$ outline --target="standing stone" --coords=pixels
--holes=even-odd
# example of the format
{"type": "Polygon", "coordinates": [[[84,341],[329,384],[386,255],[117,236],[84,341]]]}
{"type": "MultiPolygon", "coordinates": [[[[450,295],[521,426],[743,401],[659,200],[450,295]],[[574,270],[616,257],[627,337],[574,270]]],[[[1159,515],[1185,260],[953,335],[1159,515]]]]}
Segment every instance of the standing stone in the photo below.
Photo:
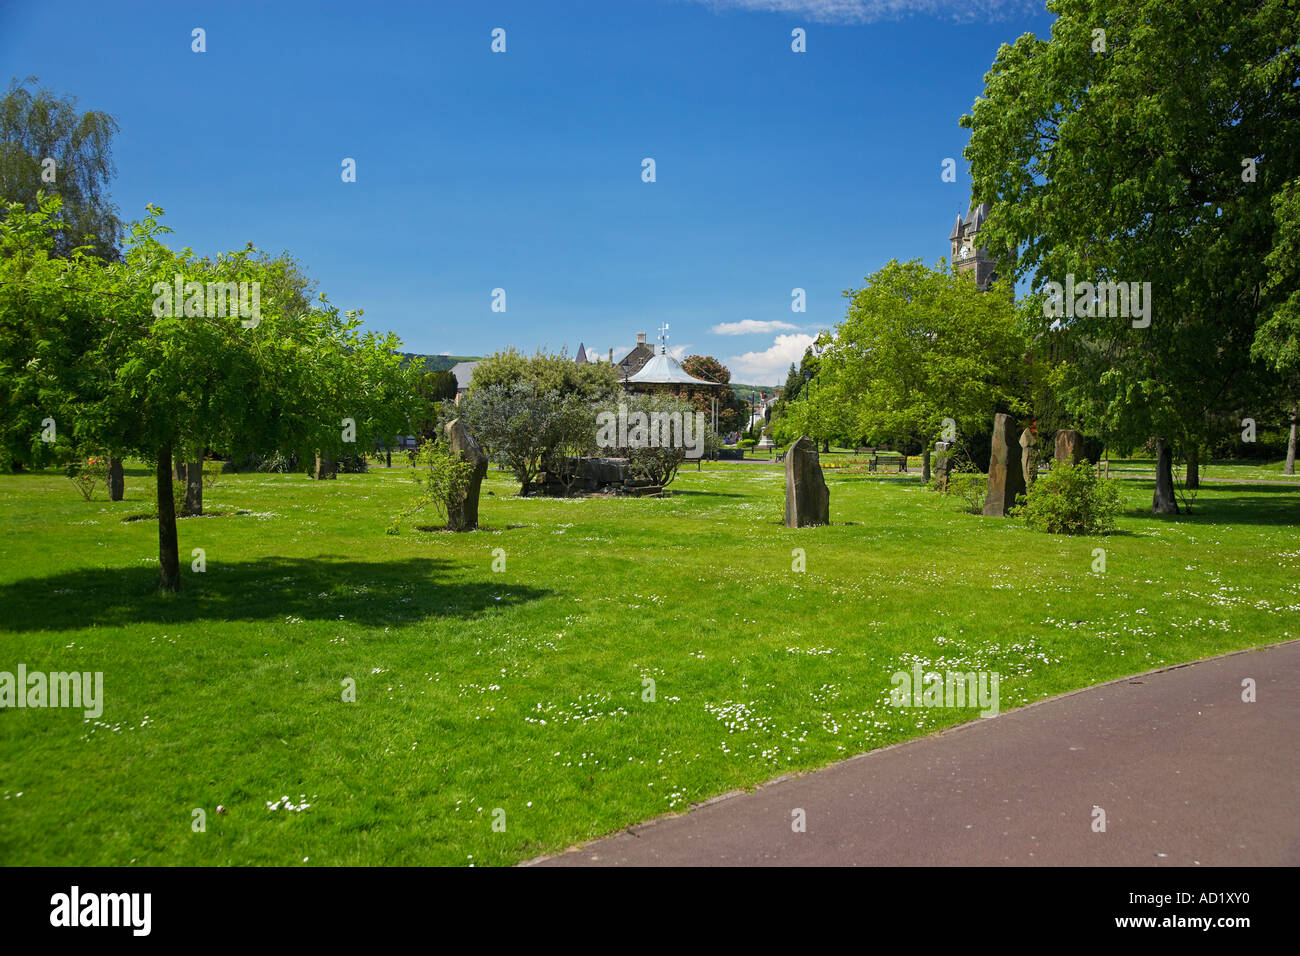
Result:
{"type": "Polygon", "coordinates": [[[448,529],[458,532],[475,530],[478,526],[478,509],[481,484],[488,468],[488,459],[458,418],[445,425],[445,433],[453,458],[471,464],[473,468],[464,497],[459,501],[447,502],[448,529]]]}
{"type": "Polygon", "coordinates": [[[1036,479],[1038,462],[1037,445],[1037,437],[1030,428],[1025,428],[1020,435],[1019,443],[1021,448],[1021,465],[1026,484],[1030,484],[1036,479]]]}
{"type": "Polygon", "coordinates": [[[984,516],[1004,517],[1016,505],[1016,495],[1024,493],[1026,489],[1020,455],[1013,450],[1017,444],[1013,436],[1013,425],[1009,415],[1000,413],[995,416],[988,476],[988,490],[983,509],[984,516]]]}
{"type": "Polygon", "coordinates": [[[1083,435],[1075,429],[1062,429],[1057,432],[1055,440],[1054,457],[1056,461],[1068,464],[1076,464],[1083,459],[1084,455],[1083,435]]]}
{"type": "Polygon", "coordinates": [[[792,528],[829,524],[829,492],[820,463],[815,441],[804,435],[789,447],[785,460],[786,497],[785,506],[785,526],[792,528]]]}
{"type": "Polygon", "coordinates": [[[195,516],[202,515],[203,462],[190,462],[184,466],[185,476],[185,490],[183,506],[183,513],[188,516],[195,516]]]}
{"type": "Polygon", "coordinates": [[[946,491],[948,480],[953,458],[954,442],[940,440],[934,443],[935,458],[934,463],[934,481],[940,491],[946,491]]]}
{"type": "Polygon", "coordinates": [[[322,454],[317,452],[315,458],[315,466],[312,477],[317,480],[335,479],[337,476],[337,463],[332,456],[322,454]]]}
{"type": "Polygon", "coordinates": [[[124,496],[124,476],[122,458],[113,456],[108,458],[108,476],[109,496],[111,501],[122,501],[124,496]]]}

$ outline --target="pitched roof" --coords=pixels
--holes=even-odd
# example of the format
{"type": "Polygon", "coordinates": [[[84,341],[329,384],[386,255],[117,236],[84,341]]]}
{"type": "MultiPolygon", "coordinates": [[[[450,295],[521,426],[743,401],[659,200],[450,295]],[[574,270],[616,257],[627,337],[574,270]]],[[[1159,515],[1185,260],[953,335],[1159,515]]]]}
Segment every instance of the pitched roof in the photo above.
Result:
{"type": "Polygon", "coordinates": [[[622,373],[626,377],[635,374],[641,370],[644,365],[654,357],[653,348],[642,341],[625,355],[623,359],[618,363],[622,373]]]}
{"type": "Polygon", "coordinates": [[[456,379],[458,392],[469,388],[474,370],[479,363],[475,361],[473,362],[460,362],[453,366],[450,370],[456,379]]]}

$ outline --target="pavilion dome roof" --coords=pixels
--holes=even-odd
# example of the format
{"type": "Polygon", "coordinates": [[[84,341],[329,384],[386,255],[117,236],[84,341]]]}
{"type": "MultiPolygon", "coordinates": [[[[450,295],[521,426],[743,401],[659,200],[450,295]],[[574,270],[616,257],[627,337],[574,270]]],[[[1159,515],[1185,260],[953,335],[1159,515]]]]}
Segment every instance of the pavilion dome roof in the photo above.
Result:
{"type": "Polygon", "coordinates": [[[718,383],[692,376],[673,358],[665,353],[660,353],[651,358],[638,372],[626,379],[627,384],[638,384],[653,385],[657,384],[678,385],[695,385],[717,386],[718,383]]]}

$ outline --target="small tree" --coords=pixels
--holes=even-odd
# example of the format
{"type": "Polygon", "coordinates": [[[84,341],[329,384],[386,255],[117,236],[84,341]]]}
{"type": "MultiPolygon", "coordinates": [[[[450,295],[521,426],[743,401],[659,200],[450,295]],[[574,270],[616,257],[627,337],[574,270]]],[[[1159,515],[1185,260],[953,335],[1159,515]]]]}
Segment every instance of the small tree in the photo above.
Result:
{"type": "MultiPolygon", "coordinates": [[[[629,444],[612,450],[612,454],[629,459],[629,467],[634,476],[663,487],[672,483],[689,452],[682,440],[685,432],[679,428],[666,442],[662,430],[658,444],[633,445],[629,444]]],[[[629,418],[638,413],[645,414],[650,422],[650,416],[661,416],[660,422],[676,421],[683,424],[689,416],[693,424],[697,413],[702,414],[690,401],[661,393],[627,394],[621,398],[619,404],[626,409],[629,418]]],[[[692,438],[699,443],[699,450],[702,455],[707,453],[708,425],[706,419],[701,429],[692,428],[692,438]]]]}
{"type": "Polygon", "coordinates": [[[442,519],[446,520],[449,505],[465,497],[473,471],[473,465],[454,457],[446,443],[429,440],[422,443],[415,457],[415,467],[411,476],[420,488],[420,494],[416,501],[390,524],[388,532],[394,534],[398,532],[400,520],[416,512],[432,507],[442,519]]]}
{"type": "Polygon", "coordinates": [[[542,391],[535,381],[525,380],[512,383],[471,388],[454,411],[491,459],[512,471],[520,483],[520,496],[527,496],[559,438],[555,432],[563,399],[554,390],[542,391]]]}

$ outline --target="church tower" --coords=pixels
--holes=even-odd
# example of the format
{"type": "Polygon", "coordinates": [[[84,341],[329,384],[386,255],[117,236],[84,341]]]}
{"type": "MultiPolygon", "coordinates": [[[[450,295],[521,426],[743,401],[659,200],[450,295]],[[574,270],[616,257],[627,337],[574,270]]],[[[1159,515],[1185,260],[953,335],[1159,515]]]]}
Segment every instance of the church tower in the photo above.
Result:
{"type": "Polygon", "coordinates": [[[988,215],[990,204],[986,202],[970,209],[964,218],[959,215],[950,235],[951,260],[960,272],[973,273],[979,290],[986,291],[996,276],[994,269],[995,263],[987,254],[987,249],[978,245],[977,235],[988,215]]]}

